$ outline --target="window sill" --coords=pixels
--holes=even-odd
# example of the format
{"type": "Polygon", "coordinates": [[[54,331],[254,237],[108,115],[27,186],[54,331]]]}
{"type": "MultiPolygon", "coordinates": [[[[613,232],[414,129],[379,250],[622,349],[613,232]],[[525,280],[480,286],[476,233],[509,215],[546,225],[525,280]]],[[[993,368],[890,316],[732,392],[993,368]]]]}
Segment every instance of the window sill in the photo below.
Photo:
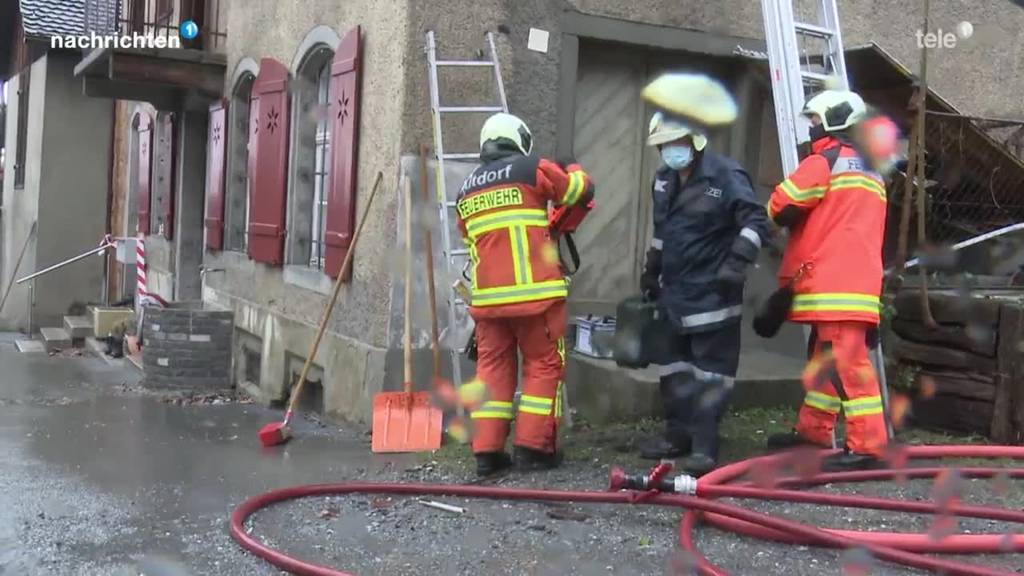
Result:
{"type": "Polygon", "coordinates": [[[325,295],[331,295],[333,286],[331,279],[324,271],[300,265],[288,265],[284,267],[283,275],[285,284],[289,284],[325,295]]]}

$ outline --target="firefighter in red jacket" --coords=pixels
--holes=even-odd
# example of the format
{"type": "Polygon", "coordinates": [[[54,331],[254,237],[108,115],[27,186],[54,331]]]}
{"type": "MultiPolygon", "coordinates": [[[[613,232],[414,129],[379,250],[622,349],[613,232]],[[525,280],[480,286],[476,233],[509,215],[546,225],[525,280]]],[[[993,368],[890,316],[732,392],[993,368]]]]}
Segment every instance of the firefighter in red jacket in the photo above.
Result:
{"type": "Polygon", "coordinates": [[[787,319],[812,326],[813,359],[818,368],[813,371],[794,431],[769,438],[769,447],[780,448],[806,444],[830,448],[837,416],[841,409],[846,421],[846,450],[825,460],[826,471],[872,467],[883,454],[888,440],[878,379],[868,357],[869,339],[877,338],[883,270],[882,255],[887,204],[884,181],[850,138],[855,127],[868,114],[863,100],[853,92],[827,90],[808,100],[803,113],[811,120],[811,155],[802,161],[794,173],[775,188],[768,206],[769,215],[776,224],[790,228],[791,236],[778,274],[781,285],[793,284],[794,299],[787,319]]]}
{"type": "Polygon", "coordinates": [[[532,135],[524,122],[511,114],[501,113],[491,116],[483,126],[480,138],[482,164],[472,172],[463,185],[457,203],[459,228],[469,249],[472,266],[470,313],[476,324],[477,357],[477,377],[487,387],[487,400],[470,413],[473,423],[472,449],[476,457],[478,475],[490,475],[512,465],[512,459],[504,450],[512,419],[516,421],[514,444],[516,466],[526,469],[547,469],[559,465],[560,455],[556,450],[557,427],[561,414],[561,392],[565,359],[564,337],[567,321],[567,285],[549,229],[548,202],[558,205],[586,204],[594,192],[588,177],[575,162],[559,164],[532,154],[532,135]],[[519,360],[517,352],[522,353],[523,383],[518,406],[513,406],[519,360]]]}

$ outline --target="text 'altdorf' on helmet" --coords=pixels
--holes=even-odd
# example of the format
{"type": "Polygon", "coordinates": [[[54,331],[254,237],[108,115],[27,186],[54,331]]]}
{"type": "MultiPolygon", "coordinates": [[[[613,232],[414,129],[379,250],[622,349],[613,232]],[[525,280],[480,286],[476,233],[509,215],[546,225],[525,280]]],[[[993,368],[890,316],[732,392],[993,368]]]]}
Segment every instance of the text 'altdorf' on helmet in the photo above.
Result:
{"type": "Polygon", "coordinates": [[[825,90],[812,97],[806,102],[802,114],[809,118],[814,115],[820,116],[824,132],[835,132],[850,128],[866,117],[867,109],[863,99],[857,94],[851,91],[843,90],[825,90]]]}
{"type": "Polygon", "coordinates": [[[487,142],[505,140],[525,155],[529,155],[532,150],[532,135],[527,125],[521,119],[514,115],[502,112],[492,115],[485,121],[480,134],[480,143],[481,151],[487,142]]]}

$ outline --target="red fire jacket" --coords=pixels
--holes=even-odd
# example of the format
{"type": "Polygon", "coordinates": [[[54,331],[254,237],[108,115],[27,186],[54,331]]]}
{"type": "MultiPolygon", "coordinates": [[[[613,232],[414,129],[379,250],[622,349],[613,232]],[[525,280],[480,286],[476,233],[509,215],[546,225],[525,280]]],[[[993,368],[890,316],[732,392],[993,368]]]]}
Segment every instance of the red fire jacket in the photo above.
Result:
{"type": "Polygon", "coordinates": [[[534,156],[506,154],[488,159],[469,176],[463,185],[457,204],[459,228],[468,247],[473,268],[470,311],[475,318],[525,316],[542,313],[554,301],[567,298],[567,285],[559,263],[557,249],[550,235],[547,208],[549,201],[561,205],[572,205],[585,198],[590,187],[589,178],[577,164],[570,164],[564,169],[554,162],[534,156]]]}
{"type": "Polygon", "coordinates": [[[887,207],[884,180],[870,169],[854,149],[829,136],[813,144],[813,154],[802,161],[794,173],[774,189],[768,207],[769,216],[776,221],[784,210],[798,209],[803,216],[793,227],[779,273],[780,282],[786,284],[801,271],[795,285],[795,296],[789,319],[798,322],[831,321],[862,321],[874,324],[879,322],[880,296],[883,275],[882,252],[887,207]]]}

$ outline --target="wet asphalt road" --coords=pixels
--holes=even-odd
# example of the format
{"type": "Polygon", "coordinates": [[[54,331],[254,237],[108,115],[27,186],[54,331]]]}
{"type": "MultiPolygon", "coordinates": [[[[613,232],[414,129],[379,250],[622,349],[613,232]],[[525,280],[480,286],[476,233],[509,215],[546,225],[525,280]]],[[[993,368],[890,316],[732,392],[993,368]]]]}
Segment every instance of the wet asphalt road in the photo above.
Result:
{"type": "MultiPolygon", "coordinates": [[[[278,570],[242,551],[227,535],[227,516],[237,503],[264,490],[297,484],[359,480],[466,482],[470,477],[449,467],[425,465],[419,456],[370,457],[366,430],[319,425],[307,419],[296,424],[299,438],[279,449],[260,449],[255,431],[281,414],[250,404],[176,406],[138,390],[135,371],[110,367],[98,359],[19,355],[8,337],[0,341],[0,575],[81,575],[152,576],[281,574],[278,570]]],[[[677,510],[631,507],[520,504],[436,498],[466,508],[462,516],[427,508],[412,499],[358,496],[307,499],[262,511],[249,525],[255,536],[298,557],[362,574],[551,574],[689,574],[687,557],[676,549],[677,510]]],[[[858,558],[830,551],[765,544],[702,528],[697,539],[705,554],[735,574],[823,575],[843,573],[843,564],[858,558]]],[[[601,489],[608,478],[606,462],[572,460],[559,470],[544,474],[514,475],[500,481],[501,485],[601,489]]],[[[780,503],[756,506],[788,516],[847,526],[928,529],[928,519],[890,518],[882,513],[817,510],[780,503]]],[[[875,494],[927,499],[927,485],[877,486],[875,494]]],[[[1023,555],[985,558],[985,563],[1012,571],[1024,565],[1023,555]]],[[[999,493],[998,502],[1019,508],[1024,504],[1019,483],[999,493]]],[[[914,574],[886,565],[872,565],[869,574],[914,574]]],[[[962,524],[960,529],[1002,531],[1011,529],[986,523],[962,524]]],[[[976,484],[982,500],[995,497],[988,485],[976,484]]]]}

